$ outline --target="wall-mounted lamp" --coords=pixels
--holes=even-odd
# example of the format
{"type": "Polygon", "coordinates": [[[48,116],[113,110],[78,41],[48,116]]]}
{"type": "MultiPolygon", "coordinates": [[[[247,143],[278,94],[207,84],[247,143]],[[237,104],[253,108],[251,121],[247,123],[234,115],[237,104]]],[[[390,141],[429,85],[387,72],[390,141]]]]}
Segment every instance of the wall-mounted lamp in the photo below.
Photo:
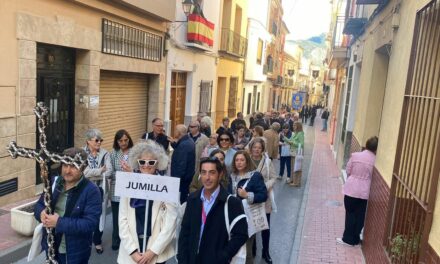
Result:
{"type": "MultiPolygon", "coordinates": [[[[188,17],[192,11],[195,5],[193,1],[194,0],[183,0],[182,3],[182,8],[184,13],[186,17],[188,17]]],[[[187,20],[183,21],[172,21],[175,22],[187,22],[187,20]]]]}
{"type": "Polygon", "coordinates": [[[294,69],[289,69],[288,71],[288,75],[291,77],[294,75],[295,71],[294,69]]]}

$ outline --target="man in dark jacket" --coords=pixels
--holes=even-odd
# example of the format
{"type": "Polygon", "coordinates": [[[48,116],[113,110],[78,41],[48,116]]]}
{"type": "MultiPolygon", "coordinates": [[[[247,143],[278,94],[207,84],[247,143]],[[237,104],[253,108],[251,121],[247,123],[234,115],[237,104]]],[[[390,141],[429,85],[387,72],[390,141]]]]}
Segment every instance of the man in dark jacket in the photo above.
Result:
{"type": "Polygon", "coordinates": [[[256,118],[252,124],[251,128],[253,129],[255,126],[259,126],[263,127],[264,130],[270,129],[269,128],[268,122],[267,124],[263,118],[263,114],[262,113],[258,113],[256,116],[256,118]]]}
{"type": "MultiPolygon", "coordinates": [[[[54,228],[54,239],[55,259],[60,263],[78,264],[87,263],[91,255],[92,237],[93,233],[99,223],[99,219],[102,211],[102,204],[100,191],[97,186],[84,177],[83,172],[85,165],[79,169],[72,165],[66,165],[62,164],[62,177],[58,177],[54,184],[53,196],[51,203],[51,207],[54,214],[50,215],[45,212],[44,197],[44,192],[35,206],[34,213],[34,217],[46,227],[54,228]]],[[[84,150],[77,148],[69,148],[64,151],[64,154],[73,157],[79,153],[83,160],[87,161],[87,155],[84,150]]],[[[47,252],[48,250],[46,229],[44,229],[42,241],[42,248],[47,252]]]]}
{"type": "Polygon", "coordinates": [[[244,121],[242,112],[238,112],[237,114],[237,118],[233,121],[232,120],[231,127],[232,131],[235,135],[238,131],[238,128],[241,127],[247,127],[246,124],[245,119],[244,121]]]}
{"type": "Polygon", "coordinates": [[[246,218],[242,218],[232,227],[230,240],[226,229],[224,208],[226,202],[229,217],[228,222],[232,223],[236,217],[244,215],[244,212],[241,201],[237,198],[231,196],[228,201],[228,192],[219,184],[220,180],[223,176],[223,167],[219,160],[215,159],[203,159],[200,165],[200,175],[203,186],[202,189],[191,194],[188,199],[186,209],[183,218],[178,244],[178,254],[177,256],[179,264],[202,264],[206,263],[215,264],[227,264],[236,255],[239,250],[246,242],[248,238],[248,228],[246,218]]]}
{"type": "Polygon", "coordinates": [[[141,138],[146,140],[149,139],[154,141],[161,145],[166,150],[164,151],[168,151],[169,143],[168,137],[165,135],[164,128],[164,124],[162,119],[158,118],[154,118],[152,122],[153,129],[152,131],[148,133],[146,132],[141,138]]]}
{"type": "Polygon", "coordinates": [[[170,144],[174,149],[171,159],[171,176],[174,177],[180,178],[180,199],[181,203],[185,202],[189,193],[189,186],[192,180],[192,178],[195,172],[195,144],[194,142],[187,133],[187,129],[185,125],[180,124],[176,126],[174,142],[170,144]]]}

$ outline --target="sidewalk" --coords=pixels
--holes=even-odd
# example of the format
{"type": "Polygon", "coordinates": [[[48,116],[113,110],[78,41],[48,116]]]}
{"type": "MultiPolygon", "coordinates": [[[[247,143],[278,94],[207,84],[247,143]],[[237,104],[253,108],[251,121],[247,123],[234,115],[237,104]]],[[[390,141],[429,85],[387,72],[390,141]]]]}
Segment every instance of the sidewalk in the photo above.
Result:
{"type": "Polygon", "coordinates": [[[328,137],[326,132],[321,132],[321,122],[320,118],[315,118],[315,145],[310,168],[308,196],[305,206],[305,212],[297,263],[299,264],[320,263],[328,263],[359,264],[364,263],[362,252],[360,247],[350,247],[342,245],[336,243],[336,238],[342,236],[344,230],[345,212],[343,201],[341,174],[337,167],[328,141],[328,137]]]}
{"type": "Polygon", "coordinates": [[[11,216],[10,212],[11,208],[30,202],[37,200],[38,196],[32,198],[11,204],[5,206],[0,208],[0,263],[10,263],[17,257],[23,255],[24,251],[27,255],[27,251],[30,246],[31,241],[32,237],[27,237],[19,234],[12,230],[11,225],[11,216]]]}

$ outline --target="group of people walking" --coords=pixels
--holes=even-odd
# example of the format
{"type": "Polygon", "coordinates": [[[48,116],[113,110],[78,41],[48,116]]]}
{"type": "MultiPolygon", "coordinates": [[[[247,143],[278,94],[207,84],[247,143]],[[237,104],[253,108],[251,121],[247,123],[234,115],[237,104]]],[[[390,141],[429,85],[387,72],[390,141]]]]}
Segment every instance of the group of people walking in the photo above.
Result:
{"type": "MultiPolygon", "coordinates": [[[[274,114],[257,114],[249,127],[239,112],[230,127],[228,118],[224,118],[220,127],[211,133],[210,117],[201,115],[187,126],[180,124],[176,126],[172,138],[164,133],[164,122],[159,118],[152,119],[152,131],[144,134],[136,145],[128,131],[122,129],[116,132],[113,139],[113,150],[109,152],[101,147],[104,135],[97,129],[89,129],[85,135],[85,144],[83,148],[71,148],[64,151],[65,155],[72,157],[79,155],[86,161],[84,166],[78,168],[72,165],[62,164],[59,177],[53,179],[53,198],[51,202],[52,214],[46,213],[43,195],[35,207],[35,218],[46,227],[56,228],[54,245],[58,263],[87,263],[90,256],[92,242],[96,252],[101,255],[105,250],[102,241],[107,206],[110,199],[113,218],[112,250],[119,250],[117,263],[164,263],[175,255],[179,263],[253,263],[256,252],[255,234],[250,234],[248,224],[250,216],[245,214],[244,206],[263,206],[268,228],[261,231],[262,243],[262,258],[268,263],[273,263],[269,251],[271,213],[276,209],[273,188],[277,179],[281,179],[286,171],[288,185],[299,187],[301,182],[301,169],[294,171],[296,156],[304,147],[304,135],[298,113],[274,114]],[[180,204],[115,196],[116,175],[118,171],[148,174],[157,176],[168,175],[180,178],[180,204]],[[276,158],[282,161],[278,173],[273,163],[276,158]],[[237,260],[241,252],[242,262],[237,260]],[[242,255],[244,246],[246,253],[242,255]]],[[[46,235],[44,231],[43,249],[48,250],[46,235]]]]}

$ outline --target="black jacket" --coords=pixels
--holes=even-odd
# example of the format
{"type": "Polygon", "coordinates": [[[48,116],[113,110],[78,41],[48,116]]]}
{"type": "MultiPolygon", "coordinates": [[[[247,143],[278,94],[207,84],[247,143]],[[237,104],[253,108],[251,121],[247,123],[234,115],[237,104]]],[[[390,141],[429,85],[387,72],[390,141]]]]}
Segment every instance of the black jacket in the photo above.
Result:
{"type": "Polygon", "coordinates": [[[263,127],[264,131],[265,130],[269,129],[269,125],[266,123],[264,119],[255,119],[255,120],[252,125],[251,128],[254,128],[255,126],[259,126],[263,127]]]}
{"type": "Polygon", "coordinates": [[[156,142],[162,146],[167,152],[169,145],[170,142],[165,134],[160,134],[156,137],[154,136],[154,132],[149,132],[151,133],[146,133],[140,138],[145,139],[150,139],[156,142]]]}
{"type": "MultiPolygon", "coordinates": [[[[217,198],[207,216],[202,237],[200,243],[200,249],[198,246],[200,238],[202,207],[202,202],[200,198],[201,190],[196,191],[190,195],[187,201],[187,206],[183,217],[178,244],[178,252],[177,256],[179,264],[224,264],[229,263],[233,256],[237,253],[241,246],[245,244],[248,238],[248,228],[246,219],[244,218],[238,221],[231,232],[231,240],[229,240],[225,222],[224,210],[224,206],[228,196],[227,190],[220,186],[220,191],[217,198]]],[[[241,201],[233,196],[229,198],[228,210],[230,223],[239,215],[244,214],[244,212],[241,201]]]]}
{"type": "Polygon", "coordinates": [[[188,188],[193,176],[195,172],[195,143],[188,135],[184,135],[177,143],[172,143],[172,146],[174,149],[171,160],[171,176],[180,178],[180,191],[185,190],[188,188]]]}

